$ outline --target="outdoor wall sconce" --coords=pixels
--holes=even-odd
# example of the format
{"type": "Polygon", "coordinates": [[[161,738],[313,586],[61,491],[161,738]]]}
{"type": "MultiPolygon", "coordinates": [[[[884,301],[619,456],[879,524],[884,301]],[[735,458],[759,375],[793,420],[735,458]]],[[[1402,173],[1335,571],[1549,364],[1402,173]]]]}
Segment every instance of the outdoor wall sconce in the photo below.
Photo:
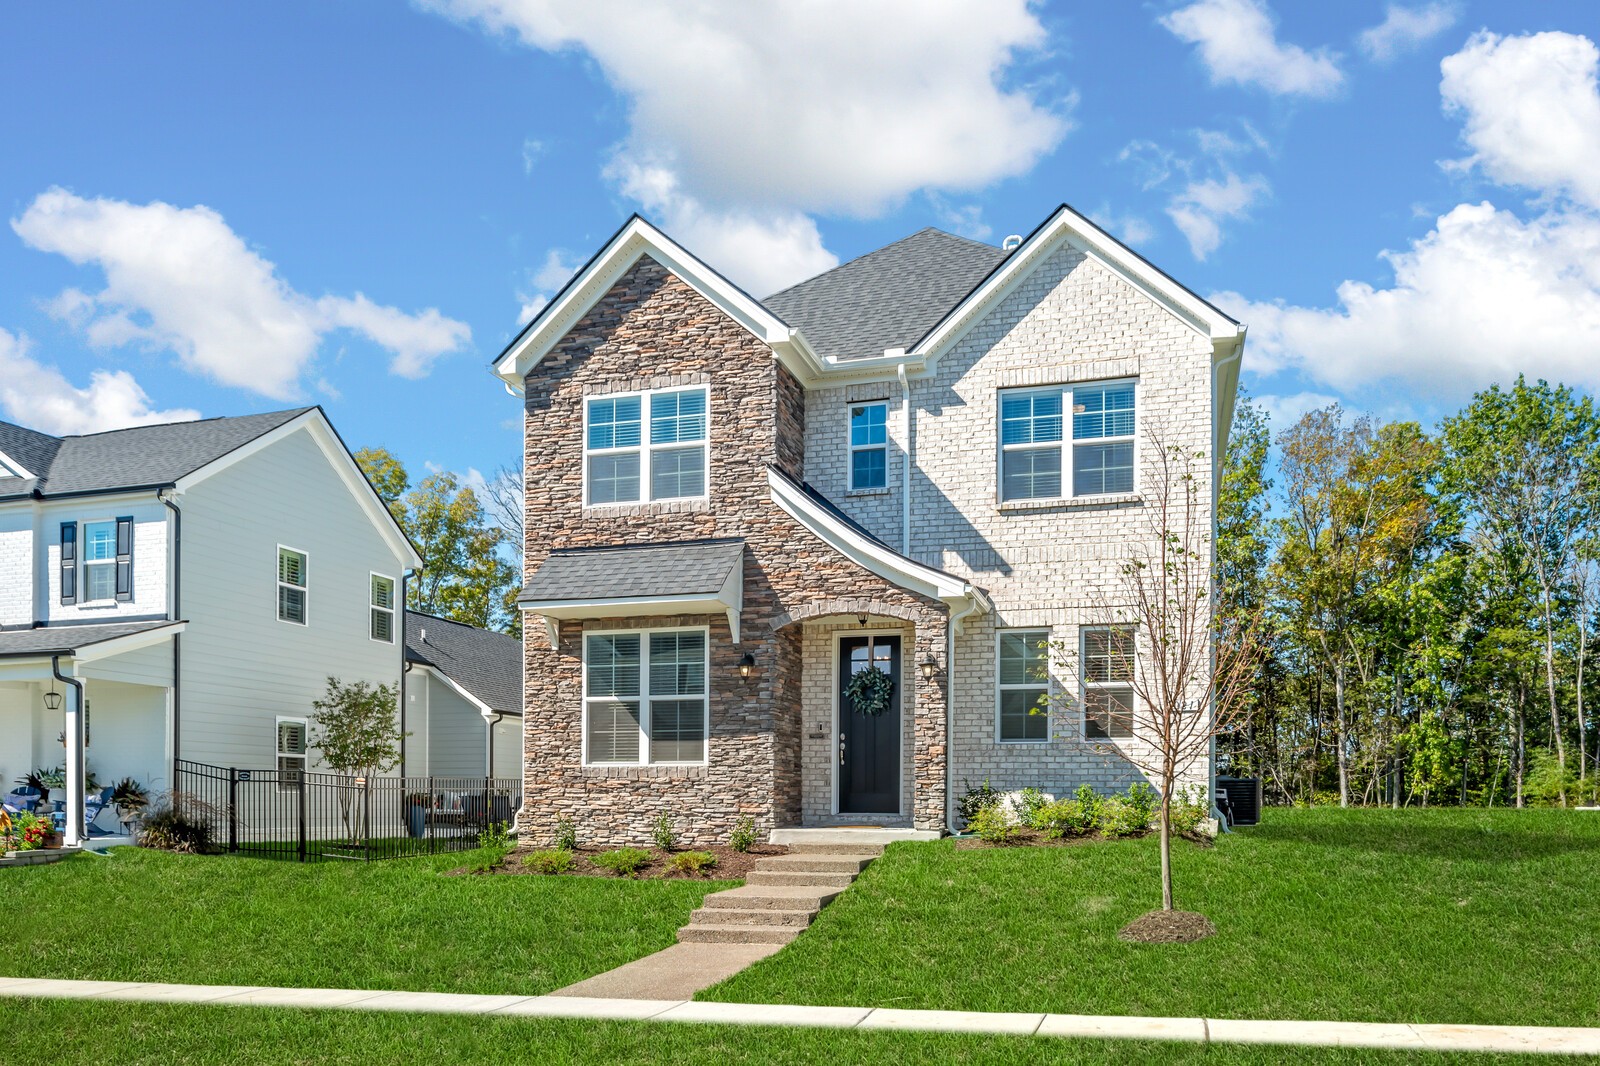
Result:
{"type": "Polygon", "coordinates": [[[43,694],[43,702],[47,710],[54,712],[61,709],[63,698],[61,693],[56,691],[48,691],[43,694]]]}
{"type": "Polygon", "coordinates": [[[867,617],[864,615],[859,615],[858,618],[858,623],[861,627],[865,627],[867,623],[867,617]]]}
{"type": "Polygon", "coordinates": [[[738,668],[741,678],[749,678],[755,665],[755,660],[753,654],[746,652],[739,662],[738,668]]]}
{"type": "Polygon", "coordinates": [[[931,680],[935,675],[937,668],[937,663],[933,656],[930,654],[921,661],[920,666],[922,675],[925,680],[931,680]]]}

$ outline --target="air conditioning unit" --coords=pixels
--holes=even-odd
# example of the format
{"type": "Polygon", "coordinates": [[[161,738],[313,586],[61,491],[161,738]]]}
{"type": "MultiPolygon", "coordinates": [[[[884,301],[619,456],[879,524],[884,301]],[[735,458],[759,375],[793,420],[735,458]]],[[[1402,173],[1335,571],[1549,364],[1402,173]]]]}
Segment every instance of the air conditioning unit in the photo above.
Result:
{"type": "Polygon", "coordinates": [[[1258,825],[1263,801],[1262,783],[1260,778],[1217,777],[1217,788],[1219,793],[1226,796],[1232,813],[1231,825],[1258,825]]]}

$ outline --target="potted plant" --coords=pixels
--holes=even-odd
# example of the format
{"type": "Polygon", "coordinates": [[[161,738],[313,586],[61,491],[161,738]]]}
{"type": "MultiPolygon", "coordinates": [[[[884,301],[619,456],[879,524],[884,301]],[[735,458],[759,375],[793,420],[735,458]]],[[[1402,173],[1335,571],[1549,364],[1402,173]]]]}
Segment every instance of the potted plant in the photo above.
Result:
{"type": "Polygon", "coordinates": [[[426,816],[431,803],[431,797],[426,793],[408,793],[405,798],[407,809],[407,820],[409,836],[414,839],[420,839],[424,837],[426,829],[426,816]]]}
{"type": "MultiPolygon", "coordinates": [[[[37,787],[41,788],[45,796],[41,800],[41,808],[51,792],[65,790],[66,783],[64,767],[59,766],[52,769],[39,768],[34,773],[40,783],[37,787]]],[[[64,809],[65,799],[50,800],[56,810],[64,809]]]]}
{"type": "Polygon", "coordinates": [[[16,849],[20,851],[37,850],[59,846],[59,835],[55,833],[51,819],[24,812],[17,817],[15,834],[17,839],[16,849]]]}
{"type": "Polygon", "coordinates": [[[131,777],[125,777],[113,787],[111,802],[115,807],[119,821],[126,825],[131,825],[138,820],[149,803],[148,791],[139,783],[131,777]]]}
{"type": "Polygon", "coordinates": [[[49,788],[45,783],[39,770],[31,771],[16,779],[17,784],[36,790],[39,794],[38,804],[41,808],[48,802],[49,788]]]}

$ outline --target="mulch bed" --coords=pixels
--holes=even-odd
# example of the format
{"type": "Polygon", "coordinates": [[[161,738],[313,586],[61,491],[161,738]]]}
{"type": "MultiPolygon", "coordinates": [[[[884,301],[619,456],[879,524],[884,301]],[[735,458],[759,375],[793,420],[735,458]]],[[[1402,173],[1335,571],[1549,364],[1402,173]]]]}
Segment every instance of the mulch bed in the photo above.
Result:
{"type": "Polygon", "coordinates": [[[1216,934],[1216,928],[1206,916],[1194,912],[1157,910],[1147,913],[1123,928],[1118,934],[1118,938],[1125,941],[1147,943],[1187,943],[1205,939],[1216,934]]]}
{"type": "MultiPolygon", "coordinates": [[[[674,849],[678,851],[706,851],[716,856],[716,865],[700,875],[672,872],[667,869],[668,854],[657,848],[644,848],[652,854],[652,861],[631,879],[739,880],[743,881],[759,858],[787,854],[788,848],[780,845],[756,844],[747,852],[739,852],[726,845],[674,849]]],[[[519,848],[509,853],[505,861],[490,872],[497,875],[618,877],[610,871],[593,864],[589,859],[611,849],[595,848],[579,848],[574,851],[575,868],[563,874],[547,875],[523,866],[523,858],[539,848],[519,848]]],[[[466,875],[474,873],[468,866],[448,871],[448,875],[466,875]]]]}
{"type": "MultiPolygon", "coordinates": [[[[1110,838],[1091,834],[1080,836],[1068,836],[1052,839],[1037,831],[1023,828],[1008,841],[1001,843],[991,843],[973,836],[957,837],[953,845],[958,849],[979,849],[1010,848],[1028,846],[1055,847],[1067,847],[1099,843],[1109,840],[1129,840],[1158,835],[1158,830],[1152,829],[1142,833],[1110,838]]],[[[1173,838],[1186,840],[1200,847],[1211,847],[1215,840],[1203,834],[1197,833],[1173,838]]]]}

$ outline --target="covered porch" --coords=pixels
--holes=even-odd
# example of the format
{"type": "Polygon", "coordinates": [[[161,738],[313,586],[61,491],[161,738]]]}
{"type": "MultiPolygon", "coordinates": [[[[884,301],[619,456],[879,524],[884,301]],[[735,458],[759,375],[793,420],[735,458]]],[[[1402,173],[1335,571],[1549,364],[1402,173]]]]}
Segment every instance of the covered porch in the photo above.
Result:
{"type": "Polygon", "coordinates": [[[111,789],[124,778],[134,779],[151,798],[171,787],[173,700],[174,696],[172,639],[183,629],[184,622],[155,621],[0,631],[0,783],[7,806],[52,815],[68,846],[121,837],[125,832],[110,802],[111,789]],[[29,777],[39,779],[44,789],[29,786],[29,777]]]}

